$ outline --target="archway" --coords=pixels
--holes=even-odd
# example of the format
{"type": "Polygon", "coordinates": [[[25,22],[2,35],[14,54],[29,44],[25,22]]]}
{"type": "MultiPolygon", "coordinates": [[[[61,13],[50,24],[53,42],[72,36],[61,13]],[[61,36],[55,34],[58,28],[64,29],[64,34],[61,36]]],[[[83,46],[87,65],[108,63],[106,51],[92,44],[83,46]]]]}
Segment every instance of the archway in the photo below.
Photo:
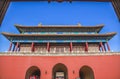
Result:
{"type": "Polygon", "coordinates": [[[33,66],[29,68],[26,73],[25,79],[30,79],[30,77],[35,77],[36,79],[40,79],[40,77],[41,73],[39,68],[35,66],[33,66]]]}
{"type": "Polygon", "coordinates": [[[80,69],[79,74],[80,79],[94,79],[94,73],[92,69],[88,66],[84,66],[80,69]]]}
{"type": "Polygon", "coordinates": [[[52,74],[52,79],[68,79],[68,72],[67,67],[63,64],[59,63],[57,64],[53,67],[52,74]]]}

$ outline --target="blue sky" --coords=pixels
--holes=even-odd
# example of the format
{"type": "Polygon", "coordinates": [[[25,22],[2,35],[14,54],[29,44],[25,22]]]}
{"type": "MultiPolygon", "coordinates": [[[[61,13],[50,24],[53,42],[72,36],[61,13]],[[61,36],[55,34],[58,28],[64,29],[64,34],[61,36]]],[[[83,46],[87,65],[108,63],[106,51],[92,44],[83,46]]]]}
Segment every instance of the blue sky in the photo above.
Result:
{"type": "MultiPolygon", "coordinates": [[[[75,25],[79,23],[80,23],[85,26],[90,25],[90,26],[95,25],[103,24],[105,25],[103,29],[102,29],[100,33],[115,32],[117,32],[117,35],[110,40],[109,42],[111,49],[111,50],[116,51],[120,51],[120,30],[119,32],[120,26],[120,22],[119,22],[114,10],[111,3],[109,2],[71,2],[73,3],[65,2],[60,3],[56,2],[50,2],[52,3],[44,2],[12,2],[9,7],[6,14],[2,24],[0,28],[1,33],[2,32],[19,33],[17,30],[14,26],[14,24],[28,25],[32,25],[34,26],[40,24],[38,23],[42,23],[44,25],[75,25]]],[[[0,51],[7,51],[9,47],[9,43],[10,43],[5,37],[0,34],[0,51]]]]}

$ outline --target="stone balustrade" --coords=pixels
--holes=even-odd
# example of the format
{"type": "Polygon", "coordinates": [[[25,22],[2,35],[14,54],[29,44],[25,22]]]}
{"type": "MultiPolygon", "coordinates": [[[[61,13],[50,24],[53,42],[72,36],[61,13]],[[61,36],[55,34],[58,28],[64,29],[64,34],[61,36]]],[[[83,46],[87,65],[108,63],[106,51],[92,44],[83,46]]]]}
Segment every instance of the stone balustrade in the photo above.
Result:
{"type": "Polygon", "coordinates": [[[2,52],[1,51],[0,56],[96,56],[103,55],[101,56],[108,55],[120,55],[120,52],[83,52],[85,51],[79,52],[72,52],[62,53],[48,52],[40,53],[42,52],[36,52],[26,51],[18,52],[14,52],[10,51],[12,52],[2,52]]]}

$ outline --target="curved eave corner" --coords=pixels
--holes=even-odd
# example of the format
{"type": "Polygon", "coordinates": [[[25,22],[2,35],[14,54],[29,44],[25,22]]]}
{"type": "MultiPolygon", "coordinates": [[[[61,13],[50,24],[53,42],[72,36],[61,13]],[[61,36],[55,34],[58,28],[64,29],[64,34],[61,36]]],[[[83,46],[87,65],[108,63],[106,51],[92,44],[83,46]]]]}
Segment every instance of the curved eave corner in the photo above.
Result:
{"type": "Polygon", "coordinates": [[[108,33],[111,34],[109,39],[108,37],[108,40],[112,39],[117,33],[115,32],[111,32],[113,33],[108,33]]]}
{"type": "Polygon", "coordinates": [[[98,34],[102,29],[104,26],[104,24],[100,24],[102,25],[97,25],[99,28],[97,31],[98,34]]]}
{"type": "Polygon", "coordinates": [[[11,36],[10,35],[11,33],[2,32],[1,34],[5,37],[10,41],[11,41],[11,36]]]}
{"type": "Polygon", "coordinates": [[[14,25],[20,33],[22,33],[21,29],[19,28],[23,26],[22,25],[16,24],[14,25]]]}

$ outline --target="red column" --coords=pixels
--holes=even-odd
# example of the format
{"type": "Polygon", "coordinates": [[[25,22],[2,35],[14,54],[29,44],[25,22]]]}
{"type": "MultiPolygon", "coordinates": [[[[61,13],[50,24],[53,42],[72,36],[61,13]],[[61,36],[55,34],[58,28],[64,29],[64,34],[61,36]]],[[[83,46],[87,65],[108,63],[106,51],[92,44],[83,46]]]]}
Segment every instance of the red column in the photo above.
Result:
{"type": "Polygon", "coordinates": [[[12,42],[11,41],[8,51],[11,51],[12,46],[12,42]]]}
{"type": "Polygon", "coordinates": [[[20,42],[18,46],[19,50],[17,51],[20,51],[20,42]]]}
{"type": "Polygon", "coordinates": [[[19,47],[20,43],[18,43],[17,51],[19,51],[19,47]]]}
{"type": "Polygon", "coordinates": [[[88,42],[86,42],[85,45],[85,51],[88,52],[88,42]]]}
{"type": "Polygon", "coordinates": [[[15,48],[15,44],[14,44],[12,52],[13,51],[14,53],[15,48]]]}
{"type": "Polygon", "coordinates": [[[15,51],[17,51],[19,43],[17,42],[15,49],[15,51]]]}
{"type": "Polygon", "coordinates": [[[102,46],[102,51],[105,51],[104,47],[101,41],[100,43],[101,48],[102,46]]]}
{"type": "Polygon", "coordinates": [[[72,42],[70,42],[70,52],[72,52],[72,42]]]}
{"type": "Polygon", "coordinates": [[[99,51],[101,51],[100,48],[100,44],[99,47],[99,51]]]}
{"type": "Polygon", "coordinates": [[[107,41],[106,43],[108,51],[110,51],[110,47],[107,41]]]}
{"type": "Polygon", "coordinates": [[[47,51],[50,52],[50,43],[48,41],[47,46],[47,51]]]}
{"type": "Polygon", "coordinates": [[[104,49],[106,52],[106,47],[104,42],[104,49]]]}
{"type": "Polygon", "coordinates": [[[34,52],[34,42],[32,42],[31,47],[31,52],[34,52]]]}

